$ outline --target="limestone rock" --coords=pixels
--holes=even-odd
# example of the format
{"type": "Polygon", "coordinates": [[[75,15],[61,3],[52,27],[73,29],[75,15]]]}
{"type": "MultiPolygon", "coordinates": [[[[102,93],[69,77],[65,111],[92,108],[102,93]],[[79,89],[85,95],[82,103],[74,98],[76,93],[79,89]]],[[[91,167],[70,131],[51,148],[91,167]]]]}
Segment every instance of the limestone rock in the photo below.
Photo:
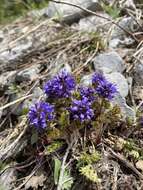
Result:
{"type": "Polygon", "coordinates": [[[100,70],[101,68],[101,71],[103,67],[105,68],[106,66],[107,70],[106,73],[114,72],[118,72],[122,73],[124,71],[125,67],[124,61],[123,60],[118,53],[117,53],[113,51],[112,52],[99,54],[99,55],[95,57],[93,61],[94,63],[95,70],[100,70]]]}

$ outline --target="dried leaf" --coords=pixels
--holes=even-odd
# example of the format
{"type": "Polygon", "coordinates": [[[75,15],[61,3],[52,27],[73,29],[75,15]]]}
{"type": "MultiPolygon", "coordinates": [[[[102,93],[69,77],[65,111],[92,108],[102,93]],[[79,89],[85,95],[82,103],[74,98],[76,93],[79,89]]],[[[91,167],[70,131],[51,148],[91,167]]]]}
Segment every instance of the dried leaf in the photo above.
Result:
{"type": "Polygon", "coordinates": [[[44,182],[46,179],[46,177],[42,174],[38,176],[32,176],[25,185],[25,190],[30,189],[28,188],[38,189],[39,186],[42,187],[44,183],[44,182]]]}

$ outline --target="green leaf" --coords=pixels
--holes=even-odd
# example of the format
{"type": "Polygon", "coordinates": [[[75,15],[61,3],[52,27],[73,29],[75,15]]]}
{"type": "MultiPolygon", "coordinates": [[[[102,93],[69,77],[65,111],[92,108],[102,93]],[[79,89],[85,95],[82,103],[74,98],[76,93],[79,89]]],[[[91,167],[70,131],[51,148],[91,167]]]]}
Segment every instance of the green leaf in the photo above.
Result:
{"type": "Polygon", "coordinates": [[[22,111],[22,115],[27,115],[27,114],[29,110],[29,108],[23,108],[22,111]]]}
{"type": "Polygon", "coordinates": [[[1,161],[0,162],[0,171],[2,171],[6,166],[6,164],[1,161]]]}
{"type": "Polygon", "coordinates": [[[67,190],[71,189],[71,187],[73,183],[73,179],[70,175],[69,171],[66,169],[65,168],[63,179],[62,189],[65,190],[63,189],[67,190]]]}
{"type": "MultiPolygon", "coordinates": [[[[73,179],[70,175],[70,173],[67,168],[64,170],[62,185],[62,190],[70,190],[73,183],[73,179]]],[[[58,183],[60,172],[62,163],[61,162],[59,159],[55,158],[54,160],[55,164],[54,169],[54,182],[56,186],[58,183]]]]}
{"type": "Polygon", "coordinates": [[[56,141],[46,147],[45,154],[49,155],[50,154],[54,152],[61,147],[62,147],[63,143],[64,142],[58,141],[56,141]]]}
{"type": "Polygon", "coordinates": [[[54,182],[56,186],[58,183],[59,176],[60,172],[61,166],[62,165],[60,160],[56,158],[54,160],[54,165],[55,163],[54,168],[54,182]]]}
{"type": "Polygon", "coordinates": [[[62,112],[59,120],[59,123],[63,129],[64,128],[67,127],[69,124],[69,115],[68,111],[64,111],[63,114],[62,112]]]}
{"type": "Polygon", "coordinates": [[[38,134],[37,130],[33,130],[33,132],[31,138],[31,145],[35,144],[38,140],[38,134]]]}
{"type": "Polygon", "coordinates": [[[115,5],[114,7],[107,5],[103,5],[103,9],[114,19],[118,18],[121,10],[117,7],[115,5]]]}

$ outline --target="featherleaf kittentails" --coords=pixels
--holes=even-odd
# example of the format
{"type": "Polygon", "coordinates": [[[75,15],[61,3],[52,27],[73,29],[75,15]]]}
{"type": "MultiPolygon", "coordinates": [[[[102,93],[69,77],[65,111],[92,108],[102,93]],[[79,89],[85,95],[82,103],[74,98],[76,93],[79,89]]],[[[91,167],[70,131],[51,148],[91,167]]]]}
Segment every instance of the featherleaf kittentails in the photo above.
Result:
{"type": "Polygon", "coordinates": [[[70,108],[69,109],[71,120],[79,120],[80,122],[89,121],[91,120],[94,115],[94,112],[91,106],[91,101],[90,103],[87,97],[85,97],[81,100],[74,99],[72,102],[72,104],[70,108]]]}
{"type": "Polygon", "coordinates": [[[79,89],[80,94],[82,99],[87,98],[88,98],[88,101],[93,102],[95,99],[95,89],[93,87],[89,87],[85,86],[84,88],[84,86],[80,86],[79,89]]]}
{"type": "Polygon", "coordinates": [[[98,85],[103,81],[105,81],[105,78],[102,74],[98,73],[94,73],[92,76],[92,83],[95,87],[95,84],[97,86],[98,85]]]}
{"type": "MultiPolygon", "coordinates": [[[[32,106],[29,111],[29,118],[30,124],[37,128],[41,128],[45,129],[49,126],[50,129],[50,122],[54,122],[54,125],[56,125],[56,129],[61,130],[66,127],[71,129],[74,124],[74,129],[79,126],[75,126],[77,120],[80,126],[85,127],[87,123],[92,126],[92,123],[98,117],[99,119],[99,114],[105,114],[99,112],[101,110],[100,107],[105,105],[100,105],[100,99],[106,99],[109,103],[115,95],[117,90],[115,85],[107,81],[103,75],[96,73],[93,74],[92,79],[92,84],[89,86],[82,86],[76,83],[74,77],[71,73],[69,73],[65,70],[61,70],[58,74],[48,81],[47,82],[44,87],[44,91],[47,97],[46,102],[41,101],[32,106]],[[67,121],[62,119],[65,112],[68,123],[67,121]],[[98,116],[96,118],[96,112],[98,112],[98,116]]],[[[52,130],[48,131],[51,133],[52,130]]]]}
{"type": "Polygon", "coordinates": [[[32,106],[29,111],[29,116],[30,124],[36,127],[37,128],[43,128],[43,129],[47,127],[47,123],[48,121],[52,121],[54,118],[54,106],[49,104],[50,103],[42,102],[43,101],[39,102],[32,106]]]}
{"type": "Polygon", "coordinates": [[[66,98],[70,96],[71,95],[71,91],[75,89],[76,84],[75,83],[74,77],[69,73],[65,70],[62,70],[60,73],[55,76],[45,84],[44,89],[45,92],[48,98],[66,98]]]}
{"type": "Polygon", "coordinates": [[[96,89],[96,93],[102,97],[108,99],[108,100],[112,100],[115,96],[115,95],[117,92],[116,86],[113,84],[105,80],[106,81],[101,81],[97,87],[96,89]]]}
{"type": "Polygon", "coordinates": [[[95,73],[92,78],[92,83],[95,87],[95,90],[96,92],[99,96],[109,100],[112,100],[116,94],[117,92],[117,90],[116,85],[106,80],[105,77],[100,74],[97,74],[95,73]]]}
{"type": "MultiPolygon", "coordinates": [[[[78,170],[77,175],[83,175],[89,180],[95,183],[100,183],[99,175],[100,177],[101,173],[98,169],[96,173],[96,163],[102,164],[102,151],[100,154],[100,145],[97,152],[96,147],[105,140],[113,133],[113,138],[117,128],[118,131],[122,126],[126,128],[129,126],[125,119],[124,120],[118,105],[114,105],[112,100],[116,95],[118,91],[117,90],[116,85],[108,81],[103,75],[97,73],[93,73],[91,85],[85,86],[82,84],[76,84],[74,77],[64,69],[45,84],[44,88],[45,96],[41,97],[46,101],[40,101],[33,105],[29,110],[29,122],[34,128],[30,131],[36,131],[36,139],[33,134],[34,141],[31,141],[34,149],[36,147],[36,151],[34,150],[36,157],[43,156],[52,158],[54,157],[55,162],[54,177],[55,185],[63,187],[63,189],[71,189],[74,182],[75,181],[70,174],[70,169],[72,175],[74,174],[73,170],[78,170]],[[59,159],[56,158],[58,154],[59,159]],[[69,165],[65,162],[71,163],[69,165]]],[[[136,149],[130,149],[124,145],[122,149],[131,151],[125,151],[126,154],[132,158],[137,159],[141,157],[142,153],[136,149]]],[[[136,121],[137,125],[143,126],[143,118],[140,114],[136,121]]]]}

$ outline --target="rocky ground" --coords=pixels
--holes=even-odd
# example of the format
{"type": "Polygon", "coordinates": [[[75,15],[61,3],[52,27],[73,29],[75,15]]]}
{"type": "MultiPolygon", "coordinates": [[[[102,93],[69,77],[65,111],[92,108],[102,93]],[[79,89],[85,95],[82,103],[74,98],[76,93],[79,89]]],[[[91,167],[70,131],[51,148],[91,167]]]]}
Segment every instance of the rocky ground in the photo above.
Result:
{"type": "MultiPolygon", "coordinates": [[[[143,189],[143,128],[138,129],[133,127],[136,121],[137,115],[137,111],[141,108],[143,99],[143,18],[141,2],[129,0],[123,1],[90,1],[83,0],[77,1],[72,1],[65,1],[74,5],[67,5],[50,2],[48,7],[38,11],[29,12],[24,18],[20,18],[9,24],[0,26],[0,129],[0,189],[4,190],[33,189],[56,189],[53,179],[53,169],[52,155],[49,155],[46,159],[36,153],[34,148],[29,144],[31,136],[27,120],[27,110],[32,103],[43,95],[42,87],[44,82],[56,73],[62,68],[65,68],[76,76],[81,75],[81,83],[90,84],[91,74],[95,71],[103,73],[109,81],[116,83],[119,91],[118,96],[112,101],[120,107],[124,118],[132,120],[132,127],[123,126],[110,131],[103,136],[102,143],[97,148],[103,156],[94,166],[101,180],[99,183],[92,183],[73,171],[73,176],[77,176],[71,189],[89,189],[135,190],[139,190],[143,189]],[[78,5],[84,7],[83,9],[73,6],[78,5]]],[[[62,149],[54,154],[64,155],[65,147],[62,147],[62,149]]],[[[74,154],[78,154],[78,150],[73,150],[74,154]]]]}

